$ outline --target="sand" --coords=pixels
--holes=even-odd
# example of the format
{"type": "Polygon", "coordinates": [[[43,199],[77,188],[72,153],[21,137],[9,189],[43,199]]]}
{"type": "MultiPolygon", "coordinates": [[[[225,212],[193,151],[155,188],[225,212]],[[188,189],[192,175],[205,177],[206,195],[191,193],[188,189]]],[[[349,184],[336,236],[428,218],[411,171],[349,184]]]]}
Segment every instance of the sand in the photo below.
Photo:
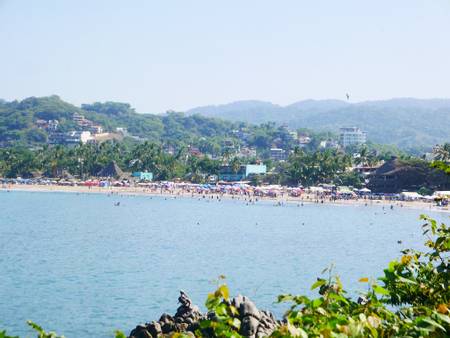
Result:
{"type": "MultiPolygon", "coordinates": [[[[304,194],[300,197],[293,197],[286,194],[275,197],[251,197],[243,195],[239,195],[210,193],[205,198],[213,196],[216,198],[231,198],[253,203],[257,200],[273,201],[276,205],[291,204],[289,203],[300,204],[309,204],[313,203],[323,205],[331,204],[338,205],[356,206],[377,205],[387,208],[393,207],[396,208],[407,208],[437,212],[450,212],[449,206],[443,207],[436,206],[434,202],[412,201],[368,200],[370,199],[355,199],[343,200],[345,199],[331,200],[327,199],[319,200],[313,195],[304,194]]],[[[47,192],[62,192],[83,194],[86,193],[96,193],[122,195],[164,196],[166,197],[203,198],[203,194],[189,192],[179,188],[171,190],[153,189],[138,187],[98,187],[76,186],[42,185],[33,185],[9,184],[0,187],[1,190],[12,191],[47,192]]]]}

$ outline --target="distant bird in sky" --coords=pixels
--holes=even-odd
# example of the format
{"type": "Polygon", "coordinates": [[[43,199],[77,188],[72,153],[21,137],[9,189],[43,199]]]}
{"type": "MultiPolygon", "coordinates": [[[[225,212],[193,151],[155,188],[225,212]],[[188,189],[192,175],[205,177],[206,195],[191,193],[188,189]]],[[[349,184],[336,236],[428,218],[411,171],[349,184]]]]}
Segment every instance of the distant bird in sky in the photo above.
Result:
{"type": "Polygon", "coordinates": [[[350,97],[348,93],[346,93],[347,100],[349,100],[350,97]]]}

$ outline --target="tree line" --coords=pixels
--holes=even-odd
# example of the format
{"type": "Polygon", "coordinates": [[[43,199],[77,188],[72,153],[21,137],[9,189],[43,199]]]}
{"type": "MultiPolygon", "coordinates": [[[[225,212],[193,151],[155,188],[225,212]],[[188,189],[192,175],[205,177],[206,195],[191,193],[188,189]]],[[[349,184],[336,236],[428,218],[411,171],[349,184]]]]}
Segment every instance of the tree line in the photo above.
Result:
{"type": "MultiPolygon", "coordinates": [[[[95,176],[106,166],[113,161],[125,172],[143,171],[152,172],[156,180],[169,180],[178,179],[201,183],[208,181],[208,177],[212,175],[218,175],[222,165],[229,165],[236,173],[242,164],[252,164],[260,162],[256,157],[243,158],[230,154],[214,159],[207,156],[192,156],[187,147],[183,147],[173,153],[167,152],[163,146],[157,143],[147,142],[130,145],[122,142],[110,141],[99,144],[80,144],[74,147],[56,146],[46,146],[35,149],[30,149],[26,147],[18,147],[0,148],[0,176],[8,178],[20,177],[24,178],[39,177],[62,177],[66,174],[83,179],[95,176]]],[[[344,185],[360,186],[363,178],[347,169],[355,164],[372,164],[380,160],[375,154],[368,152],[366,148],[362,148],[356,157],[339,150],[331,149],[320,151],[306,151],[296,147],[286,161],[276,162],[269,160],[264,161],[270,172],[266,175],[251,178],[255,184],[264,182],[278,184],[286,184],[296,186],[300,184],[308,186],[319,183],[333,183],[344,185]]]]}

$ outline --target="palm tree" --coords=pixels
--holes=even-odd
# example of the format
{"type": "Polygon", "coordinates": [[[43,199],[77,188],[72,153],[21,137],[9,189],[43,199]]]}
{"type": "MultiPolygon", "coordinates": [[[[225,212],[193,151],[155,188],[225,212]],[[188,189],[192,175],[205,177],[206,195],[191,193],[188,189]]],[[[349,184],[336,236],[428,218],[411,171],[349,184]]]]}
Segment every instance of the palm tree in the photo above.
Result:
{"type": "Polygon", "coordinates": [[[231,168],[234,174],[237,174],[239,172],[241,165],[240,159],[238,157],[234,157],[231,162],[231,168]]]}

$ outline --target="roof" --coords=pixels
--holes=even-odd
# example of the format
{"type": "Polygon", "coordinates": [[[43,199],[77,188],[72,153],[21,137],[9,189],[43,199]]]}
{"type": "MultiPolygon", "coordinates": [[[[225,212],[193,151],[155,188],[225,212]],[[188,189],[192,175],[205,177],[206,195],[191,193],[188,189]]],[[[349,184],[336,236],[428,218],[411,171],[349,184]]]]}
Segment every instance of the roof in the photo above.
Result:
{"type": "Polygon", "coordinates": [[[113,161],[111,162],[101,170],[98,172],[97,176],[102,177],[109,177],[120,178],[125,176],[124,172],[122,171],[115,161],[113,161]]]}
{"type": "Polygon", "coordinates": [[[422,198],[422,195],[421,195],[416,192],[402,192],[401,195],[407,198],[422,198]]]}
{"type": "Polygon", "coordinates": [[[400,165],[399,160],[396,158],[390,159],[392,160],[387,161],[376,170],[375,173],[377,175],[388,175],[393,173],[397,170],[399,169],[400,165]]]}
{"type": "Polygon", "coordinates": [[[434,194],[434,196],[445,197],[450,197],[450,191],[435,191],[434,194]]]}

